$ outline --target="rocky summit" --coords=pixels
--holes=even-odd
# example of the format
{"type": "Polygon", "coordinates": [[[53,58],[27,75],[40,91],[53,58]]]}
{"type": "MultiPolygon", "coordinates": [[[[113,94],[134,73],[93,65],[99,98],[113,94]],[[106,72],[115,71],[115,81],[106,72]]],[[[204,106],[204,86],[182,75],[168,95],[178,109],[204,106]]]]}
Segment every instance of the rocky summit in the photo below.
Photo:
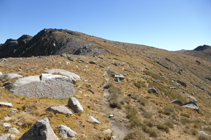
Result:
{"type": "Polygon", "coordinates": [[[4,44],[0,44],[0,112],[0,139],[17,139],[26,140],[30,139],[39,140],[65,139],[92,140],[184,140],[211,140],[211,68],[210,45],[199,46],[194,50],[184,51],[168,51],[149,46],[111,41],[77,32],[59,29],[44,29],[34,36],[24,35],[17,39],[8,39],[4,44]]]}

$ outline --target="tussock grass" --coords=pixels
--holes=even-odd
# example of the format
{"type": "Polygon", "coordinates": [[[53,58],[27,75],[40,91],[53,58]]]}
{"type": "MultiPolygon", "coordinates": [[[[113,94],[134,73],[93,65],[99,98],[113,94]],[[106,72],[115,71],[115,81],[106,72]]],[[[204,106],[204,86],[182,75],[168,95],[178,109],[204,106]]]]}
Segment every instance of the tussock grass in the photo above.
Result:
{"type": "Polygon", "coordinates": [[[147,139],[145,134],[143,133],[141,128],[138,128],[136,129],[132,132],[128,133],[124,138],[123,140],[146,140],[147,139]]]}
{"type": "Polygon", "coordinates": [[[169,116],[170,115],[173,113],[174,113],[174,108],[172,107],[165,107],[161,110],[158,110],[158,113],[161,113],[169,116]]]}
{"type": "Polygon", "coordinates": [[[209,136],[201,135],[199,137],[198,135],[198,140],[210,140],[210,137],[209,136]]]}
{"type": "Polygon", "coordinates": [[[187,118],[190,118],[190,115],[185,113],[182,113],[179,115],[187,118]]]}
{"type": "Polygon", "coordinates": [[[165,131],[167,134],[169,131],[169,127],[163,124],[157,124],[157,126],[156,127],[160,130],[165,131]]]}
{"type": "Polygon", "coordinates": [[[138,101],[141,105],[146,106],[148,102],[148,100],[143,98],[139,98],[138,101]]]}
{"type": "Polygon", "coordinates": [[[146,84],[145,83],[141,81],[136,81],[138,82],[133,82],[133,85],[137,87],[138,88],[145,88],[146,86],[146,84]]]}

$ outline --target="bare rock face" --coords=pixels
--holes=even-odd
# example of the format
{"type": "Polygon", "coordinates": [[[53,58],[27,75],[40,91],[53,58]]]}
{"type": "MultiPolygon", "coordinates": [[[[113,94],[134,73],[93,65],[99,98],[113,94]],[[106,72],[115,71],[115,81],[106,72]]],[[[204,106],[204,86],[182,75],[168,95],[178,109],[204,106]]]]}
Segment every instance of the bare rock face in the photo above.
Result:
{"type": "Polygon", "coordinates": [[[32,76],[19,79],[16,81],[10,90],[10,94],[16,94],[22,96],[34,97],[37,98],[46,97],[58,99],[73,97],[75,92],[73,86],[72,79],[66,76],[57,75],[47,74],[43,74],[40,76],[32,76]]]}
{"type": "Polygon", "coordinates": [[[20,139],[21,140],[59,140],[59,139],[55,134],[50,125],[49,122],[48,118],[43,118],[45,119],[39,120],[30,128],[31,129],[27,131],[20,139]]]}

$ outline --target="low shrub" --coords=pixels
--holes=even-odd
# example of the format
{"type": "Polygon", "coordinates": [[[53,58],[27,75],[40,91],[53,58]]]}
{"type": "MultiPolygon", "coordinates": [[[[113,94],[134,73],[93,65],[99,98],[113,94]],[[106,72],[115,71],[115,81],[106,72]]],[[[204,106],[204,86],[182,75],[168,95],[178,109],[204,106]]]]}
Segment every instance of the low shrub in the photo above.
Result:
{"type": "Polygon", "coordinates": [[[158,129],[166,132],[167,134],[169,131],[169,129],[166,125],[162,124],[158,124],[157,127],[158,129]]]}

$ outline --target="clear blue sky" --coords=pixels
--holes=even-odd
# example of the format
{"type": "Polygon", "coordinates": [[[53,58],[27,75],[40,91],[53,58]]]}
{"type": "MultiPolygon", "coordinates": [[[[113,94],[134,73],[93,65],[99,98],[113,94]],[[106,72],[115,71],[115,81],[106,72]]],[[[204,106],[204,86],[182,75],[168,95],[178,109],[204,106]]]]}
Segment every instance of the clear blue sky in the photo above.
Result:
{"type": "Polygon", "coordinates": [[[147,45],[168,50],[193,49],[199,45],[207,44],[211,46],[211,0],[59,0],[0,0],[0,43],[4,43],[9,38],[18,39],[21,35],[26,34],[34,36],[41,30],[45,28],[51,28],[66,29],[80,32],[111,40],[132,43],[147,45]]]}

